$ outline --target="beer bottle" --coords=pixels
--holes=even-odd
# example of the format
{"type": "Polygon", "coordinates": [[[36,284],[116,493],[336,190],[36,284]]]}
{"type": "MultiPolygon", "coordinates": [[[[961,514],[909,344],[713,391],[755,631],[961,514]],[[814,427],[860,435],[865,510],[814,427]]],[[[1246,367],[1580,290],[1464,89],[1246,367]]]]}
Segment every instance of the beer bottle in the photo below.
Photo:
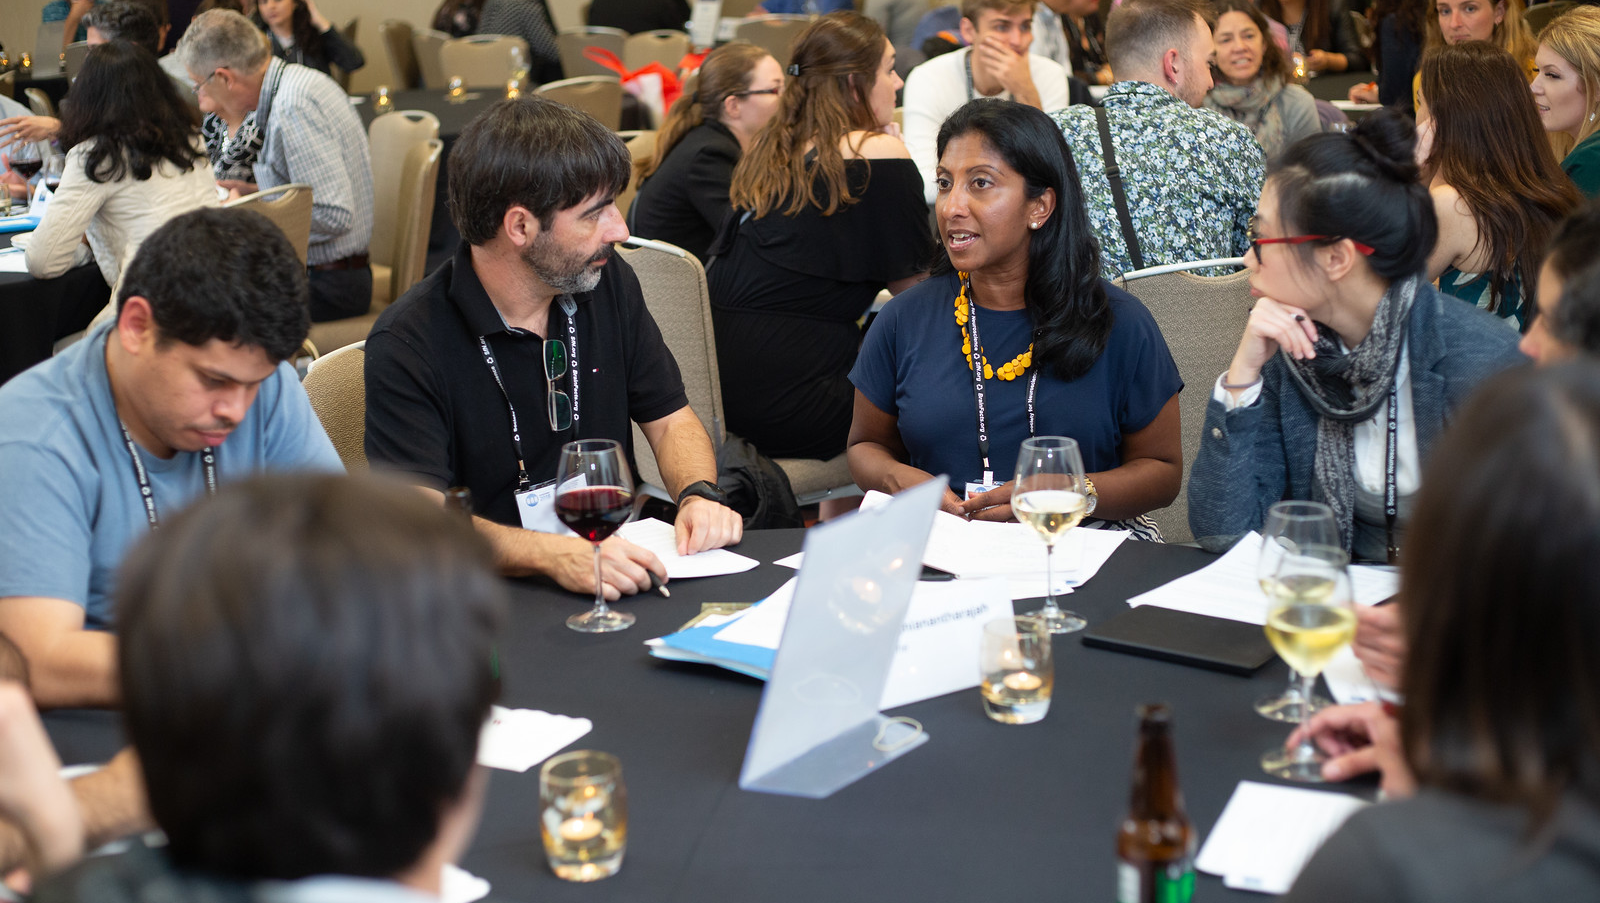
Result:
{"type": "Polygon", "coordinates": [[[1178,782],[1169,708],[1164,703],[1138,706],[1139,732],[1133,767],[1130,804],[1117,835],[1118,873],[1117,903],[1189,903],[1193,897],[1195,877],[1193,867],[1195,835],[1186,814],[1178,782]]]}
{"type": "Polygon", "coordinates": [[[470,488],[463,486],[447,488],[444,493],[444,505],[446,510],[459,513],[470,522],[473,515],[473,509],[472,494],[470,488]]]}

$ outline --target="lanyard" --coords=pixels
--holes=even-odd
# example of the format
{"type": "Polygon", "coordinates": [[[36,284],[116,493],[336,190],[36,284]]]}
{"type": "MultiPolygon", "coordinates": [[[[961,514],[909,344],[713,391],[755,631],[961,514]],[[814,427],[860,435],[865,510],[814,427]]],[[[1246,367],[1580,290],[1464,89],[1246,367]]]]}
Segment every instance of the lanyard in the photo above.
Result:
{"type": "MultiPolygon", "coordinates": [[[[153,490],[134,441],[124,425],[119,422],[119,426],[132,462],[146,514],[149,528],[153,531],[159,527],[159,519],[153,498],[153,490]]],[[[209,446],[201,451],[202,464],[208,496],[215,496],[217,486],[214,448],[209,446]]]]}
{"type": "MultiPolygon", "coordinates": [[[[974,377],[974,390],[977,414],[978,444],[983,470],[983,484],[993,484],[993,470],[990,460],[990,443],[987,429],[986,396],[981,346],[977,318],[978,305],[974,296],[968,303],[968,329],[970,337],[970,354],[969,361],[974,377]]],[[[1029,377],[1027,395],[1027,406],[1029,439],[1034,437],[1036,424],[1035,397],[1039,369],[1035,367],[1029,377]]]]}
{"type": "MultiPolygon", "coordinates": [[[[521,439],[519,419],[487,341],[487,337],[480,335],[478,339],[481,352],[507,407],[511,423],[512,441],[516,455],[518,472],[518,492],[529,488],[534,484],[526,468],[526,460],[521,439]]],[[[561,296],[560,304],[567,317],[567,332],[572,380],[572,428],[576,436],[579,420],[578,341],[575,326],[576,303],[568,296],[561,296]]]]}
{"type": "Polygon", "coordinates": [[[975,91],[972,72],[971,59],[971,49],[969,49],[964,61],[965,66],[967,99],[969,102],[975,99],[975,91]]]}
{"type": "Polygon", "coordinates": [[[1398,426],[1398,386],[1391,390],[1388,402],[1388,420],[1386,430],[1386,475],[1384,495],[1384,507],[1386,523],[1386,552],[1388,564],[1399,564],[1399,549],[1396,542],[1396,527],[1398,516],[1397,468],[1398,426]]]}

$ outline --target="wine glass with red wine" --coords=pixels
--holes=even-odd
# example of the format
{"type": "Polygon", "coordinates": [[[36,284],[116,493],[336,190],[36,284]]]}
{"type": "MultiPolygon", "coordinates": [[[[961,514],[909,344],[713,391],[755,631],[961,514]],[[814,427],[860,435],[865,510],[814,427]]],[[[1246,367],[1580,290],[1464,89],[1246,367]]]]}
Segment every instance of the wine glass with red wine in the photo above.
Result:
{"type": "Polygon", "coordinates": [[[555,500],[556,515],[563,524],[593,544],[595,568],[595,601],[592,610],[566,619],[568,627],[579,632],[610,632],[629,628],[635,621],[634,614],[611,610],[604,599],[601,572],[601,542],[610,536],[628,520],[633,510],[633,483],[620,442],[609,439],[590,439],[566,443],[562,449],[555,500]]]}
{"type": "Polygon", "coordinates": [[[9,160],[8,164],[11,170],[26,180],[30,180],[40,172],[44,164],[36,143],[32,142],[21,142],[13,145],[8,151],[9,160]]]}
{"type": "Polygon", "coordinates": [[[42,180],[49,191],[53,193],[58,190],[61,181],[63,177],[66,159],[64,154],[52,154],[44,163],[42,180]]]}

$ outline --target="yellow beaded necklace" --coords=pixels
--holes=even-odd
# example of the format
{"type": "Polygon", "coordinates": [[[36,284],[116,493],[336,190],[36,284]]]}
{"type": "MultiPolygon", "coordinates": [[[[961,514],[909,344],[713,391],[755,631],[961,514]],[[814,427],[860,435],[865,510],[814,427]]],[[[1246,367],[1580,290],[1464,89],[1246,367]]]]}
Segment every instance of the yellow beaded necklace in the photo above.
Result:
{"type": "MultiPolygon", "coordinates": [[[[968,296],[968,272],[957,272],[960,279],[960,290],[954,304],[954,316],[961,330],[962,342],[962,353],[969,369],[972,369],[972,354],[971,339],[966,325],[970,317],[968,296]]],[[[1026,371],[1032,361],[1033,343],[1029,344],[1028,350],[996,369],[992,367],[986,357],[979,352],[983,363],[985,379],[999,378],[1008,381],[1016,379],[1026,371]]]]}

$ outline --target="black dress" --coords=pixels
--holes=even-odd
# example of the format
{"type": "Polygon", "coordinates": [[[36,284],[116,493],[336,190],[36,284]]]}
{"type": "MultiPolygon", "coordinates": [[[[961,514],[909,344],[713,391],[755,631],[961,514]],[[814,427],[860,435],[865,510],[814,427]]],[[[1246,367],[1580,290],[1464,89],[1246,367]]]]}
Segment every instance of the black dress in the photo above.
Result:
{"type": "Polygon", "coordinates": [[[656,171],[640,185],[630,220],[630,230],[642,237],[669,242],[687,250],[703,262],[707,259],[707,251],[730,209],[729,190],[734,169],[741,155],[741,148],[733,133],[719,122],[711,121],[692,128],[671,150],[656,171]]]}
{"type": "Polygon", "coordinates": [[[848,378],[862,338],[857,322],[888,283],[927,271],[933,248],[920,173],[910,159],[846,160],[850,188],[859,201],[826,217],[813,206],[790,218],[779,212],[741,222],[731,217],[711,250],[717,258],[708,275],[727,428],[770,456],[828,459],[843,451],[852,417],[854,390],[848,378]]]}

